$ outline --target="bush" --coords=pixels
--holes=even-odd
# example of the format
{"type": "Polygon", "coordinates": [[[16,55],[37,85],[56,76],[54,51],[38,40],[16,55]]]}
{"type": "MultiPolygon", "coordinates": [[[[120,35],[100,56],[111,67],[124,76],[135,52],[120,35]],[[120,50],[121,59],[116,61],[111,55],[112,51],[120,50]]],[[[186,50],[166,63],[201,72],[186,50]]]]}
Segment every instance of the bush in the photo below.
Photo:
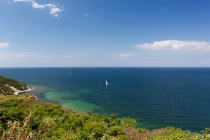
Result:
{"type": "MultiPolygon", "coordinates": [[[[76,113],[69,109],[65,112],[60,106],[40,101],[34,102],[26,106],[22,106],[22,100],[13,99],[5,102],[0,103],[0,139],[11,139],[12,136],[17,139],[21,136],[24,136],[24,139],[30,138],[30,140],[47,139],[51,140],[64,139],[73,140],[104,139],[102,140],[115,139],[123,140],[130,139],[139,139],[162,140],[208,140],[210,135],[210,128],[206,128],[203,132],[202,130],[203,137],[197,133],[193,133],[172,127],[157,129],[151,131],[141,128],[136,129],[136,120],[129,118],[123,118],[122,120],[118,120],[115,114],[113,114],[109,117],[103,115],[93,114],[90,112],[82,114],[76,113]],[[29,115],[26,119],[27,113],[29,115]]],[[[31,101],[27,98],[24,102],[31,101]]]]}
{"type": "Polygon", "coordinates": [[[96,120],[92,121],[93,120],[88,120],[84,125],[84,131],[88,132],[89,135],[93,134],[93,138],[99,139],[102,138],[102,137],[106,131],[106,124],[100,121],[96,120]]]}
{"type": "Polygon", "coordinates": [[[143,128],[138,128],[137,130],[139,131],[137,132],[144,133],[148,130],[143,128]]]}
{"type": "Polygon", "coordinates": [[[19,106],[17,105],[23,101],[24,100],[18,99],[12,99],[5,102],[1,103],[0,102],[0,106],[3,107],[14,107],[19,106]]]}
{"type": "Polygon", "coordinates": [[[129,118],[124,118],[123,117],[122,122],[123,127],[136,127],[137,123],[135,119],[129,118]]]}
{"type": "Polygon", "coordinates": [[[118,138],[120,140],[127,140],[127,139],[126,135],[119,135],[118,138]]]}
{"type": "Polygon", "coordinates": [[[124,134],[123,131],[122,127],[118,126],[113,126],[109,128],[109,135],[114,136],[115,136],[119,135],[124,134]]]}

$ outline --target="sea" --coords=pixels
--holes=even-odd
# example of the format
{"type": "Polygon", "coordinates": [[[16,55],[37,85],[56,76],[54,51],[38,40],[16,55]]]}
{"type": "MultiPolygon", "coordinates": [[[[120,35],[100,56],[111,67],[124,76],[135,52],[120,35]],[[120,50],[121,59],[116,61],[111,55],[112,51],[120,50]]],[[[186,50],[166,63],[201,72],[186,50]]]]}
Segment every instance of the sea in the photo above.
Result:
{"type": "Polygon", "coordinates": [[[150,130],[164,127],[171,126],[185,130],[189,130],[193,132],[199,132],[207,127],[210,127],[210,68],[131,68],[121,67],[117,68],[111,67],[102,67],[98,68],[90,67],[69,67],[65,68],[0,68],[0,75],[26,83],[26,84],[38,89],[29,93],[33,94],[37,96],[42,100],[57,103],[62,103],[63,107],[68,107],[79,113],[84,113],[90,111],[94,113],[101,114],[108,116],[115,113],[119,118],[128,117],[135,119],[138,123],[138,127],[142,127],[150,130]],[[108,85],[105,84],[107,79],[108,85]]]}

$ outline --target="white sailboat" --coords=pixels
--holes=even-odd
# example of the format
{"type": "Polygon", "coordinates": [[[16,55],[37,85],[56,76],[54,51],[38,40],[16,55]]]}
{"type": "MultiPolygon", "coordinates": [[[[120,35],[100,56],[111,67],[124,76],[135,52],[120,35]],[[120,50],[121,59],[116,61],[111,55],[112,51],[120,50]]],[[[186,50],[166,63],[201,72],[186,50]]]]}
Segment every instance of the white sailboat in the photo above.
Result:
{"type": "Polygon", "coordinates": [[[107,78],[106,80],[106,85],[108,85],[107,78]]]}

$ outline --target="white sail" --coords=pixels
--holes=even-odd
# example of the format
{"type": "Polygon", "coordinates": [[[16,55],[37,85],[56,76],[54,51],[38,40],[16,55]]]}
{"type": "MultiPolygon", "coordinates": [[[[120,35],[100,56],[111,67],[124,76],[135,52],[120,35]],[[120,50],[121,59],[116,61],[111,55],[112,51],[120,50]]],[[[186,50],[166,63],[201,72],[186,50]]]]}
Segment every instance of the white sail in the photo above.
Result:
{"type": "Polygon", "coordinates": [[[108,85],[107,78],[106,80],[106,85],[108,85]]]}

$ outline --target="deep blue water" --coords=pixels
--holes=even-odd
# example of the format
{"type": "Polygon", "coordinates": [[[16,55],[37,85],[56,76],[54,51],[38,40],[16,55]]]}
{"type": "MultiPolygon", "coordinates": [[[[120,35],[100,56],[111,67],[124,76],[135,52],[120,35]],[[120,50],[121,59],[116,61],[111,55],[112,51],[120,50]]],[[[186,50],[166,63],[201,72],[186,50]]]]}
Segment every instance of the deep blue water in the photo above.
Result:
{"type": "Polygon", "coordinates": [[[24,82],[29,85],[37,87],[39,89],[31,93],[38,95],[43,100],[54,102],[61,102],[64,106],[68,106],[79,112],[83,112],[91,110],[95,113],[100,113],[108,115],[113,113],[117,114],[119,118],[124,117],[129,117],[134,118],[138,121],[138,125],[150,129],[171,126],[193,131],[199,132],[207,127],[210,127],[210,68],[0,68],[0,75],[24,82]],[[110,84],[107,87],[105,84],[106,78],[110,84]]]}

